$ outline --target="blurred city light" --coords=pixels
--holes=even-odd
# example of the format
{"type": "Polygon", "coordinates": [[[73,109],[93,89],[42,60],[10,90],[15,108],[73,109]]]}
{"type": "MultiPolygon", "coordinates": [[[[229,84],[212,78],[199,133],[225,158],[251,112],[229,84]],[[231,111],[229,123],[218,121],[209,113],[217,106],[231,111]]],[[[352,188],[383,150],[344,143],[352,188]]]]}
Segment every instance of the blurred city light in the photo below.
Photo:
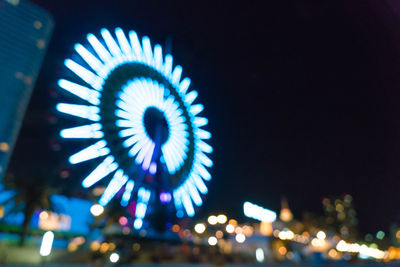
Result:
{"type": "Polygon", "coordinates": [[[223,232],[220,230],[219,229],[216,233],[216,237],[220,239],[223,237],[223,232]]]}
{"type": "Polygon", "coordinates": [[[273,230],[272,222],[261,222],[260,225],[260,231],[261,235],[266,236],[270,236],[272,234],[273,230]]]}
{"type": "Polygon", "coordinates": [[[216,216],[212,215],[208,217],[208,223],[211,225],[216,225],[218,222],[218,220],[216,216]]]}
{"type": "Polygon", "coordinates": [[[229,224],[226,226],[226,231],[229,233],[233,233],[235,229],[235,227],[233,225],[229,224]]]}
{"type": "Polygon", "coordinates": [[[243,234],[238,234],[235,236],[235,240],[239,243],[244,243],[246,239],[246,236],[243,234]]]}
{"type": "Polygon", "coordinates": [[[377,239],[381,240],[385,237],[385,233],[384,232],[380,230],[380,231],[377,232],[376,237],[377,239]]]}
{"type": "Polygon", "coordinates": [[[128,223],[128,219],[124,216],[121,216],[118,221],[119,221],[120,225],[123,226],[127,224],[128,223]]]}
{"type": "Polygon", "coordinates": [[[120,257],[119,254],[118,254],[114,252],[114,253],[111,254],[109,258],[112,263],[114,263],[118,262],[120,257]]]}
{"type": "Polygon", "coordinates": [[[256,258],[257,262],[261,263],[263,262],[265,257],[264,256],[264,252],[262,248],[257,248],[256,251],[256,258]]]}
{"type": "Polygon", "coordinates": [[[208,238],[208,244],[211,246],[215,246],[216,245],[218,241],[216,237],[212,236],[208,238]]]}
{"type": "Polygon", "coordinates": [[[101,215],[104,211],[104,207],[98,204],[94,204],[90,209],[90,211],[92,214],[92,215],[97,217],[97,216],[101,215]]]}
{"type": "Polygon", "coordinates": [[[291,230],[282,230],[281,232],[280,230],[278,237],[282,240],[291,240],[293,239],[295,235],[294,234],[291,230]]]}
{"type": "Polygon", "coordinates": [[[218,223],[221,224],[225,224],[227,221],[227,216],[223,214],[219,214],[221,215],[218,215],[217,220],[218,223]]]}
{"type": "Polygon", "coordinates": [[[40,255],[42,256],[46,256],[50,255],[53,243],[54,237],[54,233],[51,231],[47,231],[43,236],[41,245],[40,250],[40,255]]]}
{"type": "Polygon", "coordinates": [[[318,239],[323,240],[327,237],[326,236],[325,232],[321,231],[319,231],[316,236],[317,236],[318,239]]]}
{"type": "Polygon", "coordinates": [[[259,206],[246,201],[243,205],[243,209],[245,216],[246,216],[253,219],[266,222],[273,222],[275,221],[277,217],[276,213],[272,211],[259,206]]]}
{"type": "Polygon", "coordinates": [[[199,224],[196,224],[194,228],[197,233],[202,234],[206,229],[206,228],[205,224],[201,223],[197,223],[199,224]]]}

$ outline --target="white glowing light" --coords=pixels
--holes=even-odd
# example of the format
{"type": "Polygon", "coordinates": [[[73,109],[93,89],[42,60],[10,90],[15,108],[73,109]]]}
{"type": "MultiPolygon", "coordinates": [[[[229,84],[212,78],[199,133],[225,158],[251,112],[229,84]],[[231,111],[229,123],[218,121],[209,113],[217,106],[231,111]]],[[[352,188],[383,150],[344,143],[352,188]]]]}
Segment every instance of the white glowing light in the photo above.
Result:
{"type": "Polygon", "coordinates": [[[87,188],[91,186],[96,183],[103,178],[118,168],[118,164],[114,162],[114,157],[112,156],[108,156],[105,160],[96,167],[89,175],[83,180],[82,185],[83,187],[87,188]]]}
{"type": "Polygon", "coordinates": [[[235,227],[233,225],[229,224],[226,226],[226,231],[229,233],[233,233],[235,231],[235,227]]]}
{"type": "Polygon", "coordinates": [[[102,126],[102,125],[98,123],[93,123],[95,124],[80,126],[77,127],[61,130],[60,135],[61,137],[66,138],[91,138],[98,139],[103,137],[104,135],[102,131],[101,132],[102,126]]]}
{"type": "Polygon", "coordinates": [[[99,92],[92,89],[90,89],[81,85],[62,79],[58,81],[58,85],[62,88],[71,93],[81,98],[81,99],[85,100],[94,105],[96,105],[100,104],[100,94],[99,92]]]}
{"type": "Polygon", "coordinates": [[[76,164],[85,161],[109,154],[110,150],[110,149],[106,147],[106,141],[102,140],[95,143],[95,144],[88,147],[73,155],[69,158],[69,162],[72,164],[76,164]]]}
{"type": "Polygon", "coordinates": [[[61,103],[57,104],[56,109],[61,112],[64,113],[75,116],[94,121],[98,121],[100,120],[100,116],[98,114],[100,110],[99,108],[95,106],[80,105],[72,104],[61,103]]]}
{"type": "Polygon", "coordinates": [[[218,220],[216,216],[212,215],[208,217],[208,222],[210,225],[214,225],[218,223],[218,220]]]}
{"type": "Polygon", "coordinates": [[[220,224],[225,224],[227,221],[227,216],[223,214],[221,214],[217,216],[217,222],[220,224]]]}
{"type": "Polygon", "coordinates": [[[66,67],[67,67],[84,81],[88,84],[89,84],[95,89],[100,90],[101,88],[101,84],[103,83],[103,79],[99,77],[92,72],[81,66],[72,60],[70,59],[66,59],[64,63],[66,67]]]}
{"type": "Polygon", "coordinates": [[[114,253],[111,254],[109,258],[112,263],[114,263],[118,262],[120,257],[119,254],[118,254],[114,252],[114,253]]]}
{"type": "Polygon", "coordinates": [[[50,255],[53,243],[54,237],[54,233],[50,231],[48,231],[43,235],[40,250],[40,255],[42,256],[46,256],[50,255]]]}
{"type": "Polygon", "coordinates": [[[134,182],[133,180],[129,180],[126,185],[124,193],[121,200],[121,204],[122,206],[126,206],[128,203],[131,197],[131,194],[134,187],[134,182]]]}
{"type": "Polygon", "coordinates": [[[256,251],[256,258],[257,262],[261,263],[264,262],[265,256],[264,257],[264,252],[262,248],[257,248],[256,251]]]}
{"type": "Polygon", "coordinates": [[[93,216],[97,216],[101,215],[104,211],[104,210],[103,206],[102,206],[98,204],[94,204],[90,209],[90,213],[91,212],[93,216]]]}
{"type": "Polygon", "coordinates": [[[319,231],[316,236],[317,236],[318,239],[324,240],[326,237],[326,236],[325,232],[321,231],[319,231]]]}
{"type": "Polygon", "coordinates": [[[204,231],[206,230],[206,228],[205,224],[201,223],[199,223],[195,225],[194,229],[197,233],[201,234],[205,232],[204,231]]]}
{"type": "Polygon", "coordinates": [[[134,223],[134,228],[137,230],[141,228],[142,226],[143,219],[145,216],[145,215],[147,208],[148,203],[150,199],[151,193],[151,191],[144,188],[144,187],[140,187],[138,191],[138,201],[136,207],[135,215],[136,219],[134,223]]]}
{"type": "Polygon", "coordinates": [[[259,206],[251,203],[249,202],[245,202],[243,206],[244,215],[247,217],[257,220],[265,222],[273,222],[275,221],[277,216],[276,213],[272,211],[259,206]]]}
{"type": "Polygon", "coordinates": [[[99,201],[99,204],[103,206],[107,205],[109,202],[128,180],[128,177],[124,174],[122,170],[117,170],[119,171],[115,172],[114,176],[106,188],[104,192],[99,201]]]}
{"type": "Polygon", "coordinates": [[[216,237],[212,236],[208,238],[208,244],[211,246],[215,246],[216,245],[218,241],[216,237]]]}
{"type": "Polygon", "coordinates": [[[239,243],[244,243],[246,239],[245,235],[241,233],[239,235],[238,233],[235,237],[235,240],[239,243]]]}

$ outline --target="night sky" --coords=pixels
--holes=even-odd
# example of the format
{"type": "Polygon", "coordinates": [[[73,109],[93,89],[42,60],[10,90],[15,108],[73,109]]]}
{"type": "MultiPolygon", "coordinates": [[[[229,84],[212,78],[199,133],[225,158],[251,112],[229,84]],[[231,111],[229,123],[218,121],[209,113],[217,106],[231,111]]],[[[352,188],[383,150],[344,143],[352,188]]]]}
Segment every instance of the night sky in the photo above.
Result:
{"type": "MultiPolygon", "coordinates": [[[[133,28],[140,36],[148,35],[153,42],[172,47],[174,62],[183,66],[184,74],[192,79],[192,87],[200,92],[198,101],[205,106],[204,116],[209,118],[209,130],[213,132],[214,159],[213,180],[202,213],[207,215],[213,211],[224,211],[236,216],[242,216],[241,205],[246,199],[279,212],[281,195],[285,195],[296,217],[300,218],[303,211],[311,211],[322,214],[321,200],[325,196],[339,196],[349,192],[353,197],[362,232],[370,232],[389,228],[391,222],[400,222],[400,61],[400,6],[396,0],[277,1],[149,1],[86,1],[80,0],[58,1],[35,0],[34,2],[49,10],[55,18],[56,26],[25,120],[11,163],[10,171],[25,165],[45,165],[50,169],[54,164],[63,165],[69,155],[63,147],[58,151],[53,151],[49,145],[64,125],[61,121],[51,125],[47,122],[57,101],[56,80],[63,77],[63,60],[72,54],[73,44],[83,42],[87,33],[92,32],[98,35],[101,27],[112,29],[119,26],[127,31],[133,28]]],[[[81,176],[73,172],[69,179],[81,180],[81,176]]]]}

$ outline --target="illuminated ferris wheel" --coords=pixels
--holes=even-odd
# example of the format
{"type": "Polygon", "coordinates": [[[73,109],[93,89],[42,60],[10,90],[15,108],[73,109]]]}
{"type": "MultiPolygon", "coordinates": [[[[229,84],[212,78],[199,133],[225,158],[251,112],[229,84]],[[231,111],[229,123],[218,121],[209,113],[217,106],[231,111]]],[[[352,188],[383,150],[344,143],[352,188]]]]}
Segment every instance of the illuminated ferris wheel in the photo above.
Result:
{"type": "Polygon", "coordinates": [[[114,198],[118,199],[123,207],[136,202],[134,228],[141,229],[148,206],[157,201],[174,208],[178,217],[193,216],[196,208],[202,205],[203,197],[208,191],[206,183],[212,178],[208,170],[213,164],[208,155],[214,149],[204,141],[211,138],[211,133],[201,128],[207,125],[208,120],[197,115],[203,110],[203,105],[194,103],[198,93],[189,89],[190,78],[181,78],[182,66],[173,66],[173,57],[168,54],[163,57],[162,48],[158,44],[152,47],[148,37],[143,37],[141,43],[133,30],[129,32],[128,39],[122,29],[116,28],[115,39],[107,29],[101,29],[101,40],[91,33],[87,35],[88,45],[76,44],[74,58],[65,60],[65,66],[74,73],[70,79],[62,79],[57,82],[59,86],[81,103],[58,103],[56,109],[60,112],[70,115],[80,122],[80,126],[61,130],[60,134],[62,138],[89,139],[92,144],[69,157],[69,163],[76,164],[90,160],[97,160],[98,164],[82,181],[82,186],[87,189],[97,184],[106,184],[104,192],[99,199],[99,204],[105,206],[114,198]]]}

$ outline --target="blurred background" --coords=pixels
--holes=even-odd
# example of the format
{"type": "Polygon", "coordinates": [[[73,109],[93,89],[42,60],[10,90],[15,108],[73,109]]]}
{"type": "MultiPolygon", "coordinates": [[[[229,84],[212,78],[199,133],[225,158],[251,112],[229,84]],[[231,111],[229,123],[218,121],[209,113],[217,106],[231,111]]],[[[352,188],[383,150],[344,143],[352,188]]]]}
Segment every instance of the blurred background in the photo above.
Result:
{"type": "MultiPolygon", "coordinates": [[[[310,1],[201,1],[86,1],[0,0],[0,110],[0,262],[6,264],[220,264],[298,264],[395,264],[400,256],[400,193],[400,126],[399,122],[400,76],[400,3],[394,0],[310,1]],[[59,79],[65,79],[88,87],[64,61],[69,58],[90,69],[74,44],[79,43],[106,63],[86,37],[91,32],[115,56],[101,29],[107,28],[123,52],[121,41],[114,31],[119,27],[124,31],[134,49],[128,31],[135,30],[145,52],[144,36],[149,36],[155,54],[155,44],[161,44],[163,56],[173,54],[173,66],[182,65],[182,78],[191,77],[190,89],[198,91],[197,102],[205,106],[200,115],[208,119],[205,129],[213,135],[207,142],[214,149],[208,156],[212,161],[207,168],[213,179],[202,176],[208,193],[203,194],[201,185],[195,184],[195,192],[179,209],[174,192],[164,187],[164,180],[174,176],[169,169],[158,168],[155,174],[140,170],[133,191],[137,195],[140,182],[153,193],[147,202],[135,194],[125,206],[119,203],[128,185],[116,189],[115,198],[103,205],[100,200],[112,176],[87,188],[80,183],[102,162],[98,159],[72,165],[70,156],[93,144],[91,140],[67,140],[59,133],[64,129],[84,125],[83,120],[61,113],[58,103],[82,104],[76,96],[61,86],[59,79]],[[137,207],[142,202],[146,204],[145,217],[138,216],[137,207]],[[154,186],[160,178],[162,186],[154,186]],[[134,224],[139,218],[143,225],[134,224]]],[[[155,163],[164,167],[161,157],[155,163]]]]}

